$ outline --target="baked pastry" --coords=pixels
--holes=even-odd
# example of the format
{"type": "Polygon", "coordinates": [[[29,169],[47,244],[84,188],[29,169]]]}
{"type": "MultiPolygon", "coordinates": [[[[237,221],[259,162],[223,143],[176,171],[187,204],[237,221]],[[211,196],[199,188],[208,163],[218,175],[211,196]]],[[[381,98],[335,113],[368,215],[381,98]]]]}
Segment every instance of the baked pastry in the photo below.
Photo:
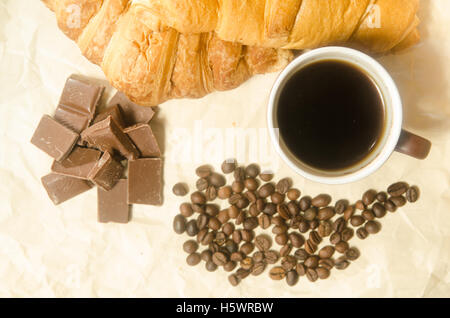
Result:
{"type": "Polygon", "coordinates": [[[307,49],[325,45],[347,43],[377,53],[403,49],[419,41],[417,10],[419,0],[204,0],[41,0],[55,12],[60,29],[69,37],[77,42],[83,54],[92,62],[100,65],[112,85],[127,95],[133,101],[144,106],[153,106],[172,98],[190,97],[195,98],[201,97],[215,90],[225,90],[235,88],[254,74],[271,72],[281,69],[291,60],[293,55],[290,49],[307,49]]]}

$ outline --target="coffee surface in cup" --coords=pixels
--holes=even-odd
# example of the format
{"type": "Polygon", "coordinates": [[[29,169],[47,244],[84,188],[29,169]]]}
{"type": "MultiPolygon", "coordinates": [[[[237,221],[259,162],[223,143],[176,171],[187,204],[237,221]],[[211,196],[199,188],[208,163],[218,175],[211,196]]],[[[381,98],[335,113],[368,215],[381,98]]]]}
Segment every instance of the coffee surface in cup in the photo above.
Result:
{"type": "Polygon", "coordinates": [[[281,91],[277,111],[277,119],[280,136],[293,155],[302,162],[314,168],[321,170],[342,170],[356,165],[365,159],[376,147],[383,134],[385,115],[383,99],[377,86],[370,76],[356,66],[343,61],[335,60],[322,60],[307,65],[292,75],[285,84],[281,91]]]}

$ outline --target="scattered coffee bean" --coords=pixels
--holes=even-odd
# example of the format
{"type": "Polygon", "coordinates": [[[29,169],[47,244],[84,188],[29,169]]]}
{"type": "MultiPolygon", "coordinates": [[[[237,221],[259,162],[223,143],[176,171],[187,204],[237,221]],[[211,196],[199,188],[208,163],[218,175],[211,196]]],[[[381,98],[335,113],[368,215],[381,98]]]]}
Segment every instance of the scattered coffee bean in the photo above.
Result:
{"type": "Polygon", "coordinates": [[[285,257],[290,254],[290,253],[292,249],[292,245],[288,244],[284,245],[280,250],[280,257],[285,257]]]}
{"type": "Polygon", "coordinates": [[[390,212],[395,212],[397,209],[397,207],[391,200],[387,200],[384,204],[385,209],[390,212]]]}
{"type": "Polygon", "coordinates": [[[211,185],[212,185],[218,188],[224,186],[226,183],[226,181],[223,175],[216,173],[212,173],[210,177],[209,178],[211,185]]]}
{"type": "Polygon", "coordinates": [[[348,200],[344,199],[340,199],[342,200],[338,200],[335,205],[335,212],[340,215],[341,214],[343,214],[346,209],[347,208],[349,203],[348,200]]]}
{"type": "Polygon", "coordinates": [[[202,251],[200,255],[202,260],[206,262],[211,261],[212,259],[212,252],[210,250],[206,249],[207,250],[202,251]]]}
{"type": "Polygon", "coordinates": [[[254,264],[253,259],[254,258],[248,257],[244,258],[240,263],[240,266],[245,269],[247,270],[251,270],[252,269],[254,264]]]}
{"type": "Polygon", "coordinates": [[[241,280],[244,279],[250,275],[250,271],[248,270],[242,269],[244,268],[239,268],[236,272],[237,277],[241,279],[241,280]]]}
{"type": "Polygon", "coordinates": [[[331,207],[327,207],[320,209],[318,212],[318,219],[322,221],[331,219],[335,214],[335,212],[333,208],[331,207]]]}
{"type": "Polygon", "coordinates": [[[183,215],[179,214],[174,219],[173,224],[173,228],[176,234],[182,234],[185,232],[186,228],[186,219],[183,215]]]}
{"type": "Polygon", "coordinates": [[[345,229],[347,224],[346,223],[345,219],[342,217],[338,217],[333,224],[333,230],[336,232],[341,232],[345,229]]]}
{"type": "Polygon", "coordinates": [[[398,182],[393,184],[388,187],[387,192],[392,196],[400,196],[407,192],[407,191],[409,187],[407,183],[403,182],[398,182]]]}
{"type": "Polygon", "coordinates": [[[299,279],[298,274],[295,270],[290,270],[292,271],[287,272],[286,277],[286,283],[290,286],[295,286],[297,283],[299,279]]]}
{"type": "Polygon", "coordinates": [[[224,253],[220,252],[215,252],[212,257],[212,261],[218,266],[222,266],[226,264],[228,262],[228,258],[224,253]]]}
{"type": "Polygon", "coordinates": [[[228,214],[230,218],[235,219],[236,219],[240,212],[240,210],[235,206],[233,205],[228,208],[228,214]]]}
{"type": "Polygon", "coordinates": [[[413,203],[417,201],[420,195],[420,192],[418,187],[416,186],[412,186],[407,190],[406,195],[405,195],[408,202],[413,203]]]}
{"type": "Polygon", "coordinates": [[[255,263],[252,269],[251,273],[253,276],[257,276],[261,274],[265,271],[266,265],[267,264],[261,261],[256,263],[255,263]]]}
{"type": "Polygon", "coordinates": [[[244,181],[245,177],[245,171],[243,167],[237,167],[234,172],[234,177],[235,181],[242,182],[244,181]]]}
{"type": "Polygon", "coordinates": [[[312,255],[305,260],[304,265],[309,268],[316,268],[318,265],[320,259],[319,256],[316,255],[312,255]]]}
{"type": "Polygon", "coordinates": [[[318,233],[317,231],[311,231],[309,234],[309,242],[310,240],[313,244],[318,245],[321,243],[322,239],[322,238],[318,233]]]}
{"type": "Polygon", "coordinates": [[[288,237],[286,233],[281,233],[283,234],[279,234],[275,236],[275,242],[279,245],[283,246],[284,245],[288,242],[288,237]]]}
{"type": "Polygon", "coordinates": [[[277,191],[282,194],[286,194],[290,188],[292,184],[292,180],[289,178],[283,178],[277,183],[276,188],[277,191]]]}
{"type": "Polygon", "coordinates": [[[191,266],[194,266],[200,263],[201,259],[200,254],[198,253],[193,253],[189,255],[188,255],[186,259],[187,264],[191,266]]]}
{"type": "Polygon", "coordinates": [[[201,192],[197,191],[191,194],[191,199],[192,203],[199,204],[201,205],[206,203],[206,198],[204,194],[201,192]]]}
{"type": "Polygon", "coordinates": [[[344,210],[343,215],[344,219],[347,221],[349,221],[354,214],[355,210],[355,207],[350,205],[344,210]]]}
{"type": "Polygon", "coordinates": [[[272,202],[277,205],[283,203],[285,199],[285,195],[278,192],[274,192],[270,197],[272,202]]]}
{"type": "Polygon", "coordinates": [[[305,220],[310,221],[314,220],[316,218],[317,214],[317,209],[315,207],[311,207],[304,212],[304,216],[305,220]]]}
{"type": "MultiPolygon", "coordinates": [[[[378,218],[381,218],[385,216],[386,214],[386,208],[382,204],[377,202],[372,207],[373,215],[378,218]]],[[[373,220],[373,217],[372,219],[365,217],[366,220],[373,220]]]]}
{"type": "Polygon", "coordinates": [[[365,225],[364,227],[367,232],[371,234],[375,234],[379,232],[381,228],[380,224],[378,222],[374,221],[368,221],[365,225]]]}
{"type": "Polygon", "coordinates": [[[354,230],[351,228],[346,227],[341,233],[341,240],[348,242],[354,235],[354,230]]]}
{"type": "Polygon", "coordinates": [[[242,193],[245,188],[244,182],[242,181],[234,181],[231,187],[233,192],[237,194],[242,193]]]}
{"type": "Polygon", "coordinates": [[[230,272],[234,270],[236,268],[237,264],[237,263],[233,261],[230,261],[226,263],[223,267],[223,268],[226,272],[230,272]]]}
{"type": "Polygon", "coordinates": [[[297,260],[294,256],[290,255],[288,255],[284,257],[283,258],[281,261],[281,266],[287,271],[294,269],[297,264],[297,260]]]}
{"type": "Polygon", "coordinates": [[[292,201],[293,201],[297,200],[300,196],[301,194],[300,190],[296,189],[290,189],[287,193],[287,198],[292,201]]]}
{"type": "Polygon", "coordinates": [[[196,220],[190,220],[190,221],[186,223],[186,233],[189,234],[187,235],[192,237],[196,235],[197,235],[198,231],[199,231],[196,220]]]}
{"type": "Polygon", "coordinates": [[[271,269],[269,273],[269,277],[274,280],[280,280],[284,279],[286,275],[286,271],[280,266],[276,266],[271,269]]]}
{"type": "Polygon", "coordinates": [[[265,262],[266,260],[267,264],[274,264],[278,261],[279,257],[278,253],[276,251],[270,250],[265,252],[264,251],[265,258],[265,262]]]}
{"type": "Polygon", "coordinates": [[[305,242],[305,241],[304,237],[300,234],[295,232],[292,232],[288,234],[288,236],[289,240],[293,247],[298,248],[300,248],[305,242]]]}
{"type": "Polygon", "coordinates": [[[318,254],[320,258],[325,259],[331,258],[333,256],[335,249],[333,246],[329,245],[320,249],[318,254]]]}
{"type": "Polygon", "coordinates": [[[326,194],[321,194],[312,199],[311,204],[314,206],[319,208],[328,206],[332,200],[330,195],[326,194]]]}
{"type": "Polygon", "coordinates": [[[306,275],[306,270],[307,270],[306,266],[302,263],[298,263],[296,267],[296,271],[299,276],[303,276],[306,275]]]}
{"type": "Polygon", "coordinates": [[[350,262],[344,257],[340,257],[335,261],[335,265],[334,267],[339,270],[343,270],[347,268],[350,264],[350,262]]]}
{"type": "Polygon", "coordinates": [[[386,192],[382,191],[383,192],[379,192],[376,197],[377,201],[378,201],[382,203],[386,202],[387,198],[388,198],[388,194],[386,192]]]}
{"type": "Polygon", "coordinates": [[[238,275],[233,274],[229,276],[228,275],[228,279],[231,285],[235,287],[236,286],[240,283],[240,279],[236,276],[238,275]]]}
{"type": "Polygon", "coordinates": [[[394,196],[396,197],[391,197],[389,200],[393,203],[394,203],[397,208],[404,206],[406,204],[406,200],[404,196],[394,196]]]}
{"type": "Polygon", "coordinates": [[[207,179],[201,178],[199,179],[198,179],[196,183],[196,187],[198,191],[202,191],[206,190],[209,185],[209,181],[207,179]]]}
{"type": "Polygon", "coordinates": [[[209,221],[209,216],[205,214],[200,214],[197,218],[196,222],[197,224],[197,228],[200,230],[206,229],[207,226],[209,221]]]}
{"type": "Polygon", "coordinates": [[[243,241],[247,242],[251,242],[254,238],[254,232],[250,230],[244,230],[246,229],[242,230],[241,229],[241,233],[243,241]]]}
{"type": "Polygon", "coordinates": [[[296,201],[289,201],[287,205],[289,213],[292,218],[297,216],[300,211],[300,209],[296,201]]]}
{"type": "Polygon", "coordinates": [[[304,248],[306,252],[312,255],[313,254],[316,252],[318,247],[314,243],[309,240],[308,239],[305,243],[304,248]]]}
{"type": "Polygon", "coordinates": [[[314,219],[314,220],[308,222],[309,226],[310,229],[313,230],[317,229],[320,224],[320,221],[318,219],[314,219]]]}
{"type": "Polygon", "coordinates": [[[258,221],[259,226],[263,229],[266,229],[270,227],[271,223],[271,221],[269,215],[265,214],[261,214],[263,215],[259,216],[258,221]]]}
{"type": "Polygon", "coordinates": [[[357,229],[356,233],[358,238],[363,240],[367,238],[369,234],[365,228],[363,227],[361,227],[357,229]]]}
{"type": "Polygon", "coordinates": [[[205,267],[207,271],[212,272],[216,271],[218,267],[212,260],[206,262],[205,267]]]}
{"type": "Polygon", "coordinates": [[[274,185],[271,183],[267,183],[265,184],[259,188],[258,193],[259,197],[263,198],[267,198],[268,197],[272,194],[274,193],[275,189],[274,185]]]}
{"type": "Polygon", "coordinates": [[[366,207],[362,200],[358,200],[355,204],[355,208],[359,210],[365,210],[366,208],[366,207]]]}
{"type": "Polygon", "coordinates": [[[223,186],[225,187],[221,187],[217,192],[217,196],[221,199],[224,200],[230,198],[233,192],[231,187],[229,186],[223,186]]]}
{"type": "Polygon", "coordinates": [[[365,220],[362,216],[358,215],[355,215],[351,217],[350,222],[352,226],[357,227],[363,224],[364,224],[365,220]]]}
{"type": "Polygon", "coordinates": [[[202,165],[196,169],[196,173],[198,177],[202,178],[206,178],[210,176],[212,172],[212,168],[208,165],[202,165]]]}
{"type": "Polygon", "coordinates": [[[219,206],[218,206],[214,204],[206,204],[205,207],[205,213],[210,216],[217,216],[219,212],[219,206]]]}
{"type": "Polygon", "coordinates": [[[246,176],[251,178],[255,178],[259,175],[260,171],[260,169],[258,165],[256,164],[250,164],[250,165],[246,167],[245,172],[246,176]]]}
{"type": "Polygon", "coordinates": [[[245,188],[249,190],[250,191],[255,191],[258,187],[259,185],[257,180],[253,178],[248,178],[244,180],[244,184],[245,188]]]}
{"type": "Polygon", "coordinates": [[[265,251],[269,250],[272,244],[270,237],[269,237],[266,235],[262,234],[255,237],[255,246],[261,251],[265,251]]]}
{"type": "Polygon", "coordinates": [[[277,211],[280,217],[281,217],[285,220],[289,220],[291,217],[289,210],[286,204],[282,203],[284,204],[278,204],[277,209],[277,211]]]}
{"type": "Polygon", "coordinates": [[[264,213],[271,216],[275,214],[277,211],[277,206],[274,204],[270,202],[265,205],[263,212],[264,213]]]}
{"type": "Polygon", "coordinates": [[[249,217],[244,220],[243,225],[244,229],[248,230],[252,230],[256,228],[257,228],[258,224],[258,219],[255,217],[249,217]]]}
{"type": "Polygon", "coordinates": [[[192,208],[194,212],[202,214],[205,213],[205,209],[203,205],[197,204],[192,204],[192,208]]]}
{"type": "Polygon", "coordinates": [[[316,271],[319,279],[327,279],[330,275],[330,273],[329,269],[328,269],[324,267],[320,267],[316,268],[316,271]]]}
{"type": "Polygon", "coordinates": [[[334,232],[330,237],[330,243],[334,245],[335,245],[341,241],[341,234],[337,232],[334,232]]]}
{"type": "MultiPolygon", "coordinates": [[[[368,221],[373,220],[374,220],[376,216],[374,212],[371,210],[367,210],[366,208],[361,214],[361,215],[364,219],[368,221]]],[[[383,206],[379,203],[375,203],[372,208],[373,209],[377,210],[377,213],[380,214],[380,205],[382,209],[385,210],[383,206]]]]}
{"type": "Polygon", "coordinates": [[[327,259],[320,259],[319,262],[319,266],[327,269],[330,270],[334,267],[335,263],[333,259],[329,258],[327,259]]]}
{"type": "Polygon", "coordinates": [[[240,262],[244,257],[244,255],[240,252],[235,252],[231,254],[230,259],[232,261],[236,262],[240,262]]]}
{"type": "Polygon", "coordinates": [[[375,200],[377,193],[375,190],[371,189],[372,190],[367,190],[363,195],[362,199],[363,203],[367,206],[373,203],[375,200]]]}
{"type": "Polygon", "coordinates": [[[322,238],[327,237],[330,235],[331,235],[333,226],[332,226],[331,222],[327,221],[322,221],[319,225],[317,232],[322,238]]]}
{"type": "Polygon", "coordinates": [[[214,201],[217,197],[217,190],[215,186],[211,185],[206,189],[205,193],[205,197],[207,201],[214,201]]]}
{"type": "Polygon", "coordinates": [[[349,248],[345,253],[345,257],[349,260],[353,261],[359,258],[360,254],[359,250],[357,248],[353,247],[351,248],[349,248]]]}
{"type": "Polygon", "coordinates": [[[335,246],[335,250],[340,253],[344,253],[348,250],[349,246],[348,242],[344,241],[342,241],[338,242],[335,246]]]}
{"type": "Polygon", "coordinates": [[[180,205],[180,213],[185,217],[189,217],[193,215],[194,211],[193,211],[191,203],[189,203],[185,202],[180,205]]]}
{"type": "Polygon", "coordinates": [[[307,268],[306,273],[306,277],[307,277],[309,281],[313,282],[317,281],[318,277],[317,271],[315,269],[311,268],[307,268]]]}
{"type": "Polygon", "coordinates": [[[310,208],[312,199],[311,198],[310,196],[305,196],[301,198],[299,202],[299,206],[301,211],[305,211],[310,208]]]}
{"type": "Polygon", "coordinates": [[[234,172],[234,171],[236,168],[236,160],[234,159],[227,159],[222,163],[221,168],[223,173],[228,174],[234,172]]]}
{"type": "Polygon", "coordinates": [[[186,253],[191,254],[197,251],[198,247],[198,243],[196,241],[192,240],[187,240],[183,245],[183,249],[186,253]]]}
{"type": "Polygon", "coordinates": [[[274,174],[272,172],[268,171],[263,171],[259,176],[261,180],[265,181],[263,182],[268,182],[272,180],[274,176],[274,174]]]}
{"type": "Polygon", "coordinates": [[[252,243],[248,242],[244,243],[240,248],[240,252],[241,252],[246,255],[247,255],[251,254],[254,249],[254,245],[252,243]]]}
{"type": "Polygon", "coordinates": [[[188,192],[187,185],[183,183],[178,183],[174,185],[172,189],[173,193],[177,196],[185,196],[188,192]]]}
{"type": "Polygon", "coordinates": [[[303,221],[299,222],[298,228],[301,233],[305,233],[310,230],[309,223],[306,221],[303,221]]]}

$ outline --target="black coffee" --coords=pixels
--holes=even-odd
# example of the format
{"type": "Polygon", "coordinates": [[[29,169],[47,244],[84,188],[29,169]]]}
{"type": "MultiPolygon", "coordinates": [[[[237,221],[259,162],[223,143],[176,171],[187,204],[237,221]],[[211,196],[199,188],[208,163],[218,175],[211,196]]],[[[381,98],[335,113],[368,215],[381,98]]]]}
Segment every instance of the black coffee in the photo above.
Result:
{"type": "Polygon", "coordinates": [[[286,145],[298,159],[308,165],[321,170],[338,170],[352,166],[360,162],[367,157],[376,146],[382,134],[384,123],[384,106],[382,97],[377,86],[369,76],[355,66],[342,61],[334,60],[324,60],[308,65],[292,76],[287,82],[281,92],[277,114],[280,135],[286,145]]]}

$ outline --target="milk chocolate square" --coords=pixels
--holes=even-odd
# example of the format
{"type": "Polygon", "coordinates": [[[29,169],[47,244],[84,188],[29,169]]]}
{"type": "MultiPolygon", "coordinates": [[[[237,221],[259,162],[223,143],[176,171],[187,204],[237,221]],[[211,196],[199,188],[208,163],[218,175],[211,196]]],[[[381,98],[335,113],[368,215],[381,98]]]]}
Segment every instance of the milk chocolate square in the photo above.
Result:
{"type": "Polygon", "coordinates": [[[130,219],[130,212],[131,208],[127,201],[127,180],[121,178],[117,183],[110,191],[106,191],[102,188],[98,188],[98,221],[102,223],[112,222],[119,223],[128,223],[130,219]]]}
{"type": "Polygon", "coordinates": [[[51,173],[41,178],[41,181],[44,187],[47,192],[49,197],[55,205],[62,203],[74,197],[91,189],[93,185],[85,180],[80,179],[62,175],[53,173],[51,173]]]}
{"type": "Polygon", "coordinates": [[[115,122],[111,115],[104,120],[95,124],[83,131],[81,135],[83,141],[86,141],[90,146],[112,154],[117,153],[130,160],[135,159],[139,157],[139,153],[135,146],[126,134],[124,134],[120,127],[115,122]]]}
{"type": "Polygon", "coordinates": [[[161,152],[157,141],[152,131],[151,127],[147,124],[137,124],[127,128],[124,131],[133,142],[139,151],[142,157],[146,158],[157,157],[161,157],[161,152]]]}
{"type": "Polygon", "coordinates": [[[95,118],[92,124],[95,124],[105,119],[109,116],[111,116],[114,120],[122,129],[126,127],[123,118],[122,112],[119,105],[114,105],[105,109],[98,114],[95,118]]]}
{"type": "Polygon", "coordinates": [[[142,158],[144,159],[133,160],[129,161],[128,174],[128,204],[162,205],[162,160],[158,158],[142,158]]]}
{"type": "Polygon", "coordinates": [[[101,156],[101,152],[94,149],[84,148],[77,146],[67,158],[60,162],[54,161],[51,168],[52,172],[81,179],[89,179],[88,174],[94,167],[101,156]]]}
{"type": "Polygon", "coordinates": [[[105,152],[100,159],[89,173],[88,176],[89,180],[98,186],[107,191],[111,190],[123,175],[124,167],[117,161],[113,158],[109,152],[105,152]]]}
{"type": "Polygon", "coordinates": [[[104,90],[103,86],[98,85],[91,83],[83,77],[76,75],[72,75],[68,79],[63,90],[58,106],[55,112],[55,119],[69,128],[78,133],[80,133],[89,126],[95,115],[97,105],[100,100],[104,90]]]}
{"type": "Polygon", "coordinates": [[[125,127],[131,126],[139,123],[143,123],[148,124],[154,116],[155,114],[154,110],[150,107],[140,106],[136,104],[129,100],[127,96],[120,92],[117,92],[115,96],[112,98],[108,104],[112,106],[116,105],[120,105],[124,119],[125,127]]]}
{"type": "Polygon", "coordinates": [[[51,117],[45,114],[41,119],[39,124],[34,133],[34,134],[30,142],[53,158],[58,161],[65,159],[74,147],[79,137],[79,135],[68,128],[61,124],[51,117]]]}

